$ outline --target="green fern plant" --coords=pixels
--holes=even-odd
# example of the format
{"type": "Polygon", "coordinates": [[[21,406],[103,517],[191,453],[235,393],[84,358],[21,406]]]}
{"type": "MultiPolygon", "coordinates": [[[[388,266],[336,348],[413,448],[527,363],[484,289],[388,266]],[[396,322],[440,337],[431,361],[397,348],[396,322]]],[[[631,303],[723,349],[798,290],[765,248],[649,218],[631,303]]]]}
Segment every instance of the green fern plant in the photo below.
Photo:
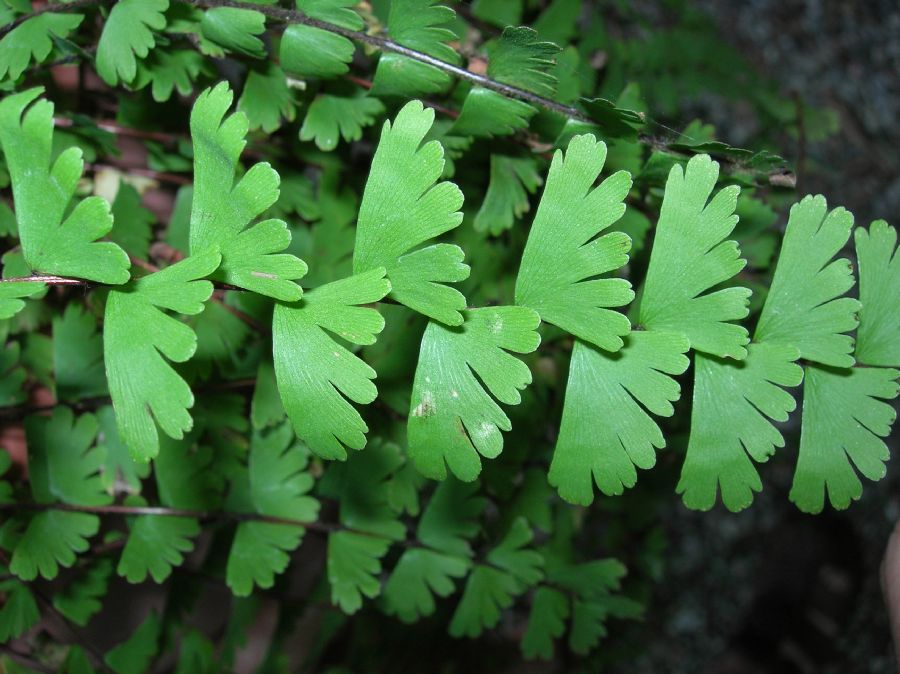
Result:
{"type": "MultiPolygon", "coordinates": [[[[115,575],[132,584],[169,582],[171,593],[193,572],[223,583],[235,595],[224,640],[186,627],[196,596],[178,597],[164,612],[144,611],[120,643],[102,652],[85,642],[34,657],[61,671],[152,672],[177,660],[177,671],[228,671],[260,597],[289,598],[298,567],[311,579],[303,601],[322,601],[335,621],[318,626],[323,642],[352,613],[437,625],[454,638],[477,638],[519,610],[523,656],[551,658],[557,641],[583,657],[597,647],[611,620],[640,618],[645,598],[623,563],[580,546],[596,495],[619,497],[656,464],[658,451],[684,456],[675,490],[688,508],[747,508],[763,484],[756,467],[786,445],[784,423],[793,416],[801,427],[791,499],[805,513],[850,506],[868,480],[883,478],[900,372],[900,270],[896,230],[881,220],[864,227],[817,195],[796,202],[777,247],[761,192],[782,189],[787,176],[780,157],[690,135],[661,142],[634,86],[611,93],[595,83],[586,38],[562,49],[544,35],[568,42],[576,24],[555,1],[531,28],[518,26],[524,3],[479,1],[470,9],[479,25],[495,24],[497,33],[475,33],[466,17],[430,0],[396,0],[364,7],[346,0],[238,1],[214,0],[77,0],[33,10],[27,2],[0,0],[0,45],[2,178],[12,197],[0,219],[6,244],[0,288],[4,420],[24,425],[28,475],[3,451],[0,636],[38,643],[33,627],[48,612],[81,626],[100,616],[115,575]],[[115,125],[78,114],[45,66],[75,61],[96,72],[118,105],[115,125]],[[110,130],[141,140],[149,172],[117,162],[110,130]],[[175,198],[163,223],[141,203],[147,174],[175,198]],[[484,74],[463,67],[462,37],[487,61],[484,74]],[[852,262],[840,256],[853,234],[859,295],[852,262]],[[48,409],[28,402],[38,390],[53,399],[48,409]],[[689,376],[693,399],[680,400],[689,376]]],[[[294,616],[285,604],[258,671],[294,671],[284,647],[294,616]]],[[[306,667],[328,661],[313,648],[306,667]]]]}

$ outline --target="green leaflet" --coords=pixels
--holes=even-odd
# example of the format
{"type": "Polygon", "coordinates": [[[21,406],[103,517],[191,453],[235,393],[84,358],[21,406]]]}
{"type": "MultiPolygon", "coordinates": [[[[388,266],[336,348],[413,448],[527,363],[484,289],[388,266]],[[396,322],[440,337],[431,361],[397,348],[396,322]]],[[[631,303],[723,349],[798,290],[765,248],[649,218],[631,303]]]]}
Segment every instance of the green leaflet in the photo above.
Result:
{"type": "Polygon", "coordinates": [[[149,476],[152,468],[149,463],[138,462],[133,459],[129,450],[122,442],[118,434],[115,412],[111,406],[105,405],[96,412],[99,427],[98,444],[104,448],[104,457],[101,475],[105,489],[108,493],[125,492],[135,494],[139,493],[141,489],[141,480],[149,476]]]}
{"type": "Polygon", "coordinates": [[[527,547],[533,541],[533,533],[525,518],[517,518],[499,544],[488,553],[487,560],[491,565],[509,572],[522,584],[523,590],[536,584],[544,578],[543,566],[544,562],[543,556],[538,552],[527,547]]]}
{"type": "Polygon", "coordinates": [[[451,621],[449,631],[450,635],[457,638],[463,637],[476,638],[485,630],[495,627],[499,621],[501,612],[511,606],[515,598],[520,592],[520,585],[514,576],[489,566],[476,565],[469,576],[461,599],[451,621]]]}
{"type": "Polygon", "coordinates": [[[803,378],[803,370],[794,362],[800,357],[797,348],[786,344],[764,342],[749,344],[746,360],[731,362],[699,354],[695,357],[695,379],[690,438],[683,470],[676,491],[682,494],[686,507],[706,511],[714,505],[718,489],[726,507],[732,511],[742,510],[751,504],[754,491],[761,491],[762,484],[752,461],[763,462],[785,443],[782,435],[768,420],[784,422],[797,405],[794,397],[782,388],[798,386],[803,378]]]}
{"type": "Polygon", "coordinates": [[[210,303],[203,312],[189,322],[197,337],[197,348],[184,373],[190,379],[189,371],[196,371],[203,378],[209,377],[214,366],[224,369],[233,364],[236,358],[235,354],[240,351],[251,335],[252,328],[232,312],[233,308],[227,304],[227,295],[226,301],[210,303]]]}
{"type": "Polygon", "coordinates": [[[639,322],[644,328],[685,334],[694,350],[740,360],[746,356],[747,330],[729,321],[747,317],[750,289],[735,287],[706,292],[711,288],[729,280],[746,265],[734,241],[723,241],[732,231],[737,221],[734,211],[739,190],[737,186],[725,187],[710,199],[719,174],[719,165],[707,155],[695,155],[683,170],[679,164],[672,167],[668,179],[640,305],[639,322]]]}
{"type": "Polygon", "coordinates": [[[70,401],[88,397],[101,396],[107,393],[107,387],[103,359],[103,343],[97,328],[97,319],[76,303],[69,303],[62,315],[53,318],[53,360],[57,396],[61,400],[70,401]]]}
{"type": "MultiPolygon", "coordinates": [[[[448,43],[456,39],[456,35],[446,26],[456,15],[450,8],[435,4],[438,0],[392,0],[387,24],[390,37],[397,43],[453,65],[459,65],[459,53],[448,43]]],[[[373,80],[372,94],[380,97],[391,96],[413,97],[439,93],[447,90],[453,82],[449,74],[434,66],[393,52],[381,54],[373,80]]]]}
{"type": "Polygon", "coordinates": [[[111,10],[97,46],[96,63],[97,72],[104,81],[111,86],[116,86],[120,79],[127,84],[135,78],[137,71],[136,56],[143,59],[155,45],[154,31],[165,29],[166,21],[164,13],[168,8],[170,0],[119,0],[111,10]]]}
{"type": "Polygon", "coordinates": [[[235,52],[254,58],[261,59],[266,57],[265,45],[257,36],[265,32],[265,16],[261,13],[253,10],[230,7],[216,7],[205,11],[200,26],[201,31],[203,36],[212,42],[228,51],[235,52]]]}
{"type": "Polygon", "coordinates": [[[109,232],[113,225],[108,203],[100,197],[89,197],[79,201],[73,209],[68,209],[83,170],[83,162],[80,149],[72,147],[65,151],[51,164],[51,149],[53,130],[53,104],[44,99],[36,100],[44,90],[39,87],[5,97],[0,103],[0,139],[11,178],[20,238],[25,260],[32,269],[52,274],[80,277],[102,283],[121,284],[128,280],[130,263],[124,251],[114,243],[95,241],[109,232]]]}
{"type": "Polygon", "coordinates": [[[536,350],[541,339],[536,331],[540,321],[538,314],[525,307],[509,307],[467,309],[465,323],[456,329],[430,321],[423,337],[415,376],[408,420],[408,451],[420,472],[433,479],[445,479],[448,468],[458,479],[473,481],[482,470],[479,455],[494,459],[501,453],[503,442],[500,430],[510,430],[512,424],[494,399],[509,405],[519,404],[521,392],[531,381],[531,372],[524,363],[509,352],[524,354],[536,350]]]}
{"type": "Polygon", "coordinates": [[[295,256],[280,252],[290,244],[291,236],[286,224],[282,220],[268,219],[251,226],[252,221],[277,201],[279,193],[279,175],[268,163],[259,163],[251,167],[234,185],[234,177],[239,157],[244,147],[248,124],[247,117],[239,112],[226,116],[234,96],[225,81],[202,93],[194,105],[191,115],[191,132],[194,144],[195,172],[190,231],[190,249],[193,255],[217,246],[222,256],[222,265],[214,278],[284,301],[297,301],[303,290],[293,281],[305,276],[307,265],[295,256]]]}
{"type": "Polygon", "coordinates": [[[411,623],[423,617],[432,615],[436,608],[434,596],[446,598],[456,590],[453,579],[464,578],[471,564],[467,559],[462,559],[431,550],[419,548],[414,548],[404,552],[384,587],[384,604],[389,615],[396,615],[403,623],[411,623]]]}
{"type": "Polygon", "coordinates": [[[332,602],[347,614],[355,613],[362,605],[363,596],[370,598],[377,597],[381,590],[381,584],[378,577],[381,571],[381,559],[386,553],[390,545],[389,540],[369,535],[359,534],[347,531],[329,534],[327,571],[328,579],[332,587],[332,602]]]}
{"type": "MultiPolygon", "coordinates": [[[[43,504],[62,503],[90,506],[107,504],[110,499],[103,486],[99,471],[103,457],[102,448],[92,447],[97,433],[97,423],[93,415],[85,414],[76,419],[70,408],[61,406],[55,408],[51,417],[30,416],[26,420],[25,428],[29,454],[29,477],[34,501],[43,504]]],[[[15,548],[10,564],[10,572],[25,580],[32,580],[39,574],[46,579],[54,579],[60,566],[69,567],[74,563],[77,554],[88,549],[87,539],[97,532],[100,520],[96,515],[58,510],[47,510],[36,514],[29,520],[27,528],[15,548]]]]}
{"type": "Polygon", "coordinates": [[[581,655],[586,655],[597,646],[601,637],[608,635],[605,625],[608,618],[612,617],[633,619],[641,617],[644,607],[638,602],[625,597],[613,596],[604,596],[598,598],[583,600],[575,600],[573,604],[572,619],[569,641],[569,646],[574,653],[581,655]]]}
{"type": "Polygon", "coordinates": [[[522,641],[522,648],[525,659],[539,658],[548,660],[553,657],[553,642],[565,633],[565,622],[569,615],[569,599],[561,592],[551,587],[543,586],[538,588],[534,594],[528,626],[522,641]]]}
{"type": "Polygon", "coordinates": [[[465,299],[462,294],[443,283],[462,281],[468,277],[469,267],[462,263],[464,253],[457,245],[435,244],[422,248],[418,246],[458,226],[462,220],[461,208],[463,195],[457,186],[449,182],[438,182],[444,166],[443,149],[437,141],[422,143],[434,120],[434,111],[418,101],[410,101],[400,110],[393,123],[386,120],[372,164],[359,212],[353,267],[356,274],[384,266],[391,283],[391,297],[414,310],[449,325],[461,325],[465,299]]]}
{"type": "Polygon", "coordinates": [[[579,70],[581,59],[578,49],[571,44],[560,52],[551,70],[551,76],[557,80],[554,99],[561,103],[570,104],[575,102],[581,97],[582,89],[588,90],[589,86],[582,79],[579,70]]]}
{"type": "Polygon", "coordinates": [[[377,116],[384,112],[384,105],[376,98],[366,96],[358,97],[342,97],[319,93],[310,105],[299,133],[299,139],[305,141],[314,140],[318,148],[324,151],[332,151],[337,147],[339,135],[346,142],[358,141],[362,136],[362,128],[373,125],[377,116]]]}
{"type": "Polygon", "coordinates": [[[349,72],[348,64],[352,61],[355,48],[352,42],[346,38],[316,27],[299,24],[292,24],[284,32],[280,48],[280,61],[285,71],[299,77],[311,77],[334,78],[349,72]]]}
{"type": "Polygon", "coordinates": [[[808,196],[792,207],[776,269],[755,334],[755,340],[790,345],[798,349],[802,358],[835,367],[848,367],[854,364],[852,337],[841,333],[854,329],[858,323],[856,315],[860,305],[857,300],[841,296],[854,285],[851,263],[846,259],[831,260],[847,243],[853,224],[853,216],[841,207],[828,212],[825,198],[808,196]]]}
{"type": "Polygon", "coordinates": [[[886,402],[897,397],[900,392],[900,369],[858,367],[842,370],[807,365],[805,373],[802,425],[798,462],[789,498],[804,512],[817,513],[823,509],[826,491],[832,507],[843,510],[862,495],[862,484],[856,472],[871,480],[878,480],[885,476],[885,463],[889,458],[889,449],[881,438],[888,437],[897,412],[886,402]]]}
{"type": "Polygon", "coordinates": [[[162,583],[171,573],[173,567],[180,566],[184,560],[184,555],[193,550],[194,545],[192,539],[200,534],[200,525],[196,519],[181,517],[142,516],[135,518],[131,524],[129,537],[117,567],[117,573],[131,583],[140,583],[145,581],[148,575],[157,583],[162,583]]]}
{"type": "Polygon", "coordinates": [[[250,419],[254,429],[262,429],[277,425],[286,418],[286,413],[278,393],[273,362],[267,360],[262,360],[257,371],[256,382],[251,403],[250,419]]]}
{"type": "Polygon", "coordinates": [[[488,63],[487,74],[491,79],[527,90],[542,96],[553,97],[557,82],[552,70],[555,64],[554,57],[561,51],[559,47],[551,42],[543,42],[538,39],[538,32],[531,28],[506,26],[499,38],[488,43],[487,47],[488,63]]]}
{"type": "Polygon", "coordinates": [[[544,532],[550,532],[554,529],[553,516],[555,499],[552,498],[552,488],[548,482],[545,471],[537,467],[526,468],[514,496],[505,504],[506,512],[501,516],[499,528],[504,528],[510,525],[512,521],[518,517],[523,517],[534,527],[544,532]]]}
{"type": "Polygon", "coordinates": [[[351,30],[362,30],[365,24],[362,18],[353,8],[357,6],[356,0],[295,0],[297,9],[306,15],[315,19],[351,30]]]}
{"type": "MultiPolygon", "coordinates": [[[[135,517],[129,521],[129,536],[117,567],[117,573],[133,583],[144,582],[149,574],[157,583],[162,582],[171,574],[173,567],[183,564],[184,556],[194,548],[192,539],[200,533],[200,524],[196,519],[184,516],[159,516],[147,515],[135,517]]],[[[213,455],[209,447],[193,448],[190,439],[176,441],[163,437],[159,454],[154,463],[156,483],[160,501],[164,506],[175,509],[202,510],[214,507],[219,501],[220,478],[212,471],[213,455]]],[[[136,500],[136,505],[143,505],[142,501],[136,500]]]]}
{"type": "Polygon", "coordinates": [[[689,361],[685,354],[689,347],[688,339],[678,334],[650,331],[635,331],[626,337],[625,345],[618,353],[610,354],[577,340],[573,349],[559,435],[547,478],[565,501],[588,506],[593,500],[592,482],[606,495],[618,495],[637,481],[636,468],[649,469],[656,464],[655,450],[666,446],[663,434],[648,412],[662,416],[670,416],[675,412],[672,405],[680,396],[680,385],[672,378],[688,369],[689,361]]]}
{"type": "Polygon", "coordinates": [[[117,674],[144,674],[149,668],[157,652],[157,643],[159,639],[162,626],[159,618],[156,613],[151,611],[140,625],[130,637],[107,652],[104,657],[104,661],[117,674]]]}
{"type": "Polygon", "coordinates": [[[340,500],[340,523],[349,529],[329,535],[327,571],[332,590],[332,601],[347,613],[355,612],[361,605],[363,596],[374,598],[380,591],[381,558],[387,553],[392,540],[402,541],[405,537],[405,527],[391,503],[391,481],[403,461],[398,446],[385,442],[374,444],[364,452],[352,455],[346,463],[330,467],[321,484],[321,495],[340,500]]]}
{"type": "Polygon", "coordinates": [[[11,318],[25,307],[25,302],[22,298],[30,297],[42,291],[46,288],[45,284],[27,281],[8,281],[4,280],[0,282],[0,320],[11,318]]]}
{"type": "Polygon", "coordinates": [[[397,98],[406,99],[416,97],[425,97],[444,93],[451,87],[453,80],[449,74],[433,66],[393,52],[387,52],[380,55],[370,94],[382,98],[397,98]]]}
{"type": "Polygon", "coordinates": [[[250,130],[262,129],[265,133],[272,133],[282,126],[283,121],[292,122],[296,115],[295,103],[292,91],[288,84],[284,71],[276,63],[268,62],[264,65],[250,70],[247,75],[242,93],[237,105],[237,110],[246,114],[250,130]]]}
{"type": "MultiPolygon", "coordinates": [[[[13,502],[13,489],[11,484],[4,480],[0,480],[0,504],[4,504],[13,502]]],[[[0,476],[5,475],[9,470],[12,464],[12,460],[8,452],[4,449],[0,449],[0,476]]]]}
{"type": "Polygon", "coordinates": [[[22,403],[28,398],[23,388],[27,377],[25,369],[20,362],[21,348],[19,342],[11,342],[0,349],[0,406],[8,406],[22,403]]]}
{"type": "Polygon", "coordinates": [[[215,674],[218,670],[219,663],[212,641],[195,628],[191,628],[181,639],[177,664],[174,674],[215,674]]]}
{"type": "Polygon", "coordinates": [[[46,60],[53,48],[52,36],[64,38],[81,24],[84,15],[46,12],[25,21],[11,31],[0,40],[0,80],[10,79],[15,80],[19,78],[32,61],[39,64],[46,60]]]}
{"type": "MultiPolygon", "coordinates": [[[[571,621],[569,633],[569,646],[575,653],[586,654],[597,645],[600,638],[606,635],[606,623],[609,617],[639,619],[643,610],[642,603],[613,592],[619,590],[627,569],[616,559],[597,559],[583,563],[573,563],[564,561],[557,556],[558,551],[550,547],[546,549],[546,574],[548,580],[553,586],[571,595],[571,621]]],[[[552,653],[552,643],[554,632],[550,631],[545,618],[533,607],[529,628],[530,633],[532,621],[539,620],[531,643],[523,640],[523,649],[527,653],[526,646],[531,645],[535,656],[545,658],[552,653]]],[[[561,607],[556,599],[554,610],[561,612],[561,607]]],[[[534,597],[542,591],[540,587],[534,597]]]]}
{"type": "Polygon", "coordinates": [[[461,558],[470,557],[474,554],[470,542],[480,531],[479,519],[487,504],[487,500],[479,495],[480,485],[476,482],[465,483],[451,477],[438,485],[422,515],[417,531],[417,538],[424,544],[434,549],[461,558]]]}
{"type": "Polygon", "coordinates": [[[142,260],[147,260],[151,241],[153,237],[152,226],[155,221],[155,216],[147,209],[143,207],[141,196],[133,186],[120,180],[116,195],[111,207],[111,211],[114,221],[114,226],[109,235],[110,240],[118,244],[130,255],[142,260]]]}
{"type": "Polygon", "coordinates": [[[476,230],[489,232],[495,236],[512,227],[514,221],[530,210],[528,194],[534,194],[538,187],[543,184],[543,180],[537,169],[537,162],[532,157],[512,157],[492,153],[490,160],[490,183],[482,205],[475,217],[474,224],[476,230]]]}
{"type": "Polygon", "coordinates": [[[40,621],[40,613],[35,598],[28,586],[12,578],[0,582],[0,590],[5,596],[4,604],[0,609],[0,641],[7,643],[21,635],[40,621]]]}
{"type": "Polygon", "coordinates": [[[449,631],[452,637],[466,636],[474,639],[485,630],[492,628],[498,623],[501,611],[511,606],[513,599],[543,578],[543,557],[537,552],[526,547],[531,543],[533,535],[525,520],[521,518],[516,520],[501,542],[488,553],[486,560],[489,565],[476,564],[468,579],[464,592],[451,621],[449,631]]]}
{"type": "MultiPolygon", "coordinates": [[[[246,472],[235,478],[227,506],[234,511],[312,522],[318,518],[319,503],[308,494],[313,485],[313,477],[307,472],[308,454],[301,445],[295,445],[290,425],[284,424],[266,433],[258,432],[254,434],[246,472]]],[[[226,582],[236,596],[248,596],[255,585],[262,588],[272,588],[275,575],[283,572],[289,562],[289,553],[299,546],[304,532],[302,527],[259,521],[245,521],[238,525],[229,555],[226,570],[226,582]]]]}
{"type": "MultiPolygon", "coordinates": [[[[623,108],[608,100],[600,98],[582,100],[582,105],[591,119],[597,126],[604,137],[609,138],[621,138],[631,140],[637,140],[638,131],[644,126],[644,118],[641,113],[631,109],[623,108]]],[[[710,196],[708,191],[706,197],[710,196]]]]}
{"type": "Polygon", "coordinates": [[[556,555],[551,553],[548,557],[546,565],[547,569],[547,579],[556,586],[585,598],[595,598],[607,595],[612,591],[620,588],[622,578],[626,575],[626,568],[620,561],[611,558],[597,559],[582,563],[574,563],[562,561],[556,555]]]}
{"type": "Polygon", "coordinates": [[[474,16],[486,22],[501,28],[521,23],[523,8],[523,0],[474,0],[471,9],[474,16]]]}
{"type": "Polygon", "coordinates": [[[179,94],[186,96],[192,93],[194,82],[202,71],[206,71],[206,65],[201,54],[193,50],[179,49],[168,51],[156,50],[145,60],[137,63],[137,75],[132,85],[136,89],[141,89],[150,84],[153,99],[158,102],[168,101],[176,89],[179,94]]]}
{"type": "Polygon", "coordinates": [[[65,503],[81,505],[104,505],[110,500],[103,487],[99,471],[103,458],[102,450],[92,446],[96,437],[98,429],[96,418],[88,413],[76,418],[71,409],[64,406],[57,406],[51,417],[29,416],[25,423],[26,438],[29,450],[29,479],[35,502],[47,504],[59,501],[65,503]]]}
{"type": "Polygon", "coordinates": [[[861,364],[900,367],[900,254],[897,247],[897,231],[881,219],[872,223],[868,231],[860,227],[854,233],[859,273],[859,326],[856,342],[856,358],[861,364]]]}
{"type": "Polygon", "coordinates": [[[72,622],[80,626],[85,626],[93,615],[100,611],[102,604],[102,600],[107,593],[108,584],[113,568],[112,561],[107,558],[102,558],[97,560],[75,579],[69,581],[63,591],[53,596],[53,606],[65,617],[72,622]]]}
{"type": "Polygon", "coordinates": [[[221,505],[221,492],[223,485],[223,475],[216,471],[217,464],[223,457],[215,454],[210,446],[195,446],[193,439],[189,437],[182,440],[175,440],[163,437],[160,452],[154,462],[154,470],[160,502],[168,507],[177,509],[198,510],[209,510],[221,505]]]}
{"type": "Polygon", "coordinates": [[[492,90],[476,86],[471,89],[465,99],[459,116],[450,129],[455,134],[466,136],[486,137],[510,135],[521,129],[527,128],[531,117],[537,113],[536,108],[522,101],[506,97],[492,90]]]}
{"type": "Polygon", "coordinates": [[[110,292],[106,306],[103,332],[105,361],[109,388],[121,439],[130,449],[134,458],[146,462],[159,452],[159,441],[156,424],[170,437],[179,438],[193,425],[188,410],[195,400],[190,388],[164,358],[177,362],[187,361],[196,349],[196,334],[186,325],[164,313],[163,309],[185,314],[198,314],[214,289],[209,281],[200,280],[218,267],[221,258],[217,251],[210,250],[200,255],[195,255],[133,283],[124,290],[110,292]]]}
{"type": "MultiPolygon", "coordinates": [[[[317,27],[298,24],[292,24],[284,31],[280,49],[280,61],[285,70],[300,77],[310,77],[333,78],[347,73],[356,47],[349,39],[317,27]]],[[[355,0],[296,0],[297,9],[314,19],[339,26],[351,30],[361,30],[364,26],[362,18],[350,8],[356,4],[355,0]]]]}
{"type": "Polygon", "coordinates": [[[353,530],[396,540],[404,540],[406,533],[405,525],[399,520],[399,513],[392,505],[390,499],[391,481],[399,467],[404,463],[398,446],[389,442],[375,441],[363,452],[355,453],[348,458],[347,462],[332,467],[324,477],[320,485],[321,494],[339,501],[340,505],[339,517],[341,524],[353,530]]]}
{"type": "Polygon", "coordinates": [[[347,456],[345,446],[360,450],[365,444],[366,424],[348,400],[361,404],[371,403],[378,394],[374,385],[375,371],[333,338],[332,334],[353,344],[373,344],[385,321],[376,310],[357,306],[379,301],[389,292],[391,285],[384,277],[384,269],[374,269],[317,288],[305,294],[300,303],[293,305],[280,303],[276,305],[273,320],[273,356],[279,391],[284,406],[297,434],[315,454],[324,458],[344,460],[347,456]]]}
{"type": "Polygon", "coordinates": [[[572,138],[565,155],[560,150],[554,154],[546,184],[523,255],[516,283],[516,303],[536,310],[544,321],[552,323],[580,338],[610,351],[616,351],[622,347],[622,337],[630,331],[629,321],[624,315],[608,308],[627,305],[635,297],[629,282],[623,279],[594,278],[627,264],[630,239],[622,232],[612,232],[598,238],[598,234],[618,220],[625,211],[624,199],[631,187],[631,178],[626,171],[617,172],[593,188],[606,160],[606,146],[589,134],[572,138]]]}
{"type": "Polygon", "coordinates": [[[578,21],[582,7],[580,0],[552,0],[541,13],[534,22],[534,28],[542,37],[556,42],[565,43],[571,40],[579,31],[579,25],[578,21]]]}
{"type": "Polygon", "coordinates": [[[406,47],[422,52],[447,63],[458,64],[460,60],[459,55],[450,43],[457,37],[446,25],[455,19],[455,12],[448,7],[436,4],[439,0],[392,0],[388,22],[389,33],[394,41],[406,47]]]}
{"type": "Polygon", "coordinates": [[[95,515],[55,510],[48,510],[32,517],[25,532],[17,543],[10,565],[10,572],[25,580],[33,580],[39,575],[50,580],[56,577],[60,567],[70,567],[75,563],[77,554],[86,552],[89,548],[88,539],[95,535],[99,528],[99,518],[95,515]]]}

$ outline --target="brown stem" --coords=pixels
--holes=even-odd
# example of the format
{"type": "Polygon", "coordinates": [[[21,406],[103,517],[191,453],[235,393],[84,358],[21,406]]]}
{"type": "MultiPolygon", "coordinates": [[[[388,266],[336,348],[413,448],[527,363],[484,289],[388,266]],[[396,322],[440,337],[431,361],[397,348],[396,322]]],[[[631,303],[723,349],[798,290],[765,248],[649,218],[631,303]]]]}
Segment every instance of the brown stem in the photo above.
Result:
{"type": "MultiPolygon", "coordinates": [[[[325,535],[335,532],[346,531],[365,536],[382,537],[367,531],[355,529],[332,523],[301,520],[261,514],[226,511],[206,511],[158,506],[135,506],[115,505],[91,506],[60,503],[28,503],[0,503],[0,512],[30,511],[35,512],[60,511],[92,514],[96,515],[170,517],[184,517],[204,521],[221,520],[239,523],[244,522],[259,522],[299,527],[325,535]]],[[[403,545],[414,545],[411,541],[398,541],[403,545]]]]}
{"type": "Polygon", "coordinates": [[[128,166],[114,160],[109,160],[109,164],[98,163],[85,165],[86,169],[96,172],[105,169],[134,174],[150,178],[159,182],[181,185],[191,185],[193,182],[192,178],[182,175],[157,171],[145,168],[128,166]]]}
{"type": "MultiPolygon", "coordinates": [[[[252,4],[235,0],[178,0],[202,8],[236,8],[258,12],[273,20],[289,24],[302,24],[333,33],[374,47],[385,52],[392,52],[434,67],[458,78],[508,97],[520,100],[557,113],[572,119],[593,123],[591,118],[573,106],[563,104],[521,88],[494,80],[489,77],[446,62],[414,49],[403,46],[387,38],[349,29],[312,18],[299,11],[273,6],[252,4]]],[[[793,174],[782,169],[777,169],[769,173],[769,184],[792,185],[794,181],[793,174]]],[[[54,7],[63,11],[99,4],[108,0],[76,0],[68,4],[54,7]]],[[[668,144],[646,134],[638,136],[638,142],[659,149],[668,149],[668,144]]],[[[44,9],[18,18],[0,30],[0,37],[26,19],[48,10],[44,9]]],[[[727,157],[720,157],[719,162],[725,167],[740,169],[741,164],[727,157]]],[[[648,123],[664,126],[648,119],[648,123]]]]}
{"type": "Polygon", "coordinates": [[[82,279],[71,278],[52,275],[33,275],[26,277],[17,277],[0,279],[0,283],[29,282],[42,283],[50,285],[65,285],[91,287],[91,283],[82,279]]]}
{"type": "Polygon", "coordinates": [[[340,35],[349,39],[367,44],[385,52],[392,52],[432,66],[471,83],[497,92],[509,97],[525,101],[569,117],[586,121],[591,120],[575,107],[565,105],[518,87],[499,82],[436,58],[417,50],[406,47],[386,38],[344,28],[340,26],[312,18],[299,11],[272,6],[258,5],[232,0],[181,0],[193,5],[207,8],[228,7],[254,10],[272,19],[291,24],[303,24],[340,35]]]}
{"type": "MultiPolygon", "coordinates": [[[[100,407],[111,403],[111,396],[96,396],[85,398],[73,402],[59,401],[51,404],[39,405],[33,405],[25,404],[7,407],[0,407],[0,421],[20,419],[32,414],[51,412],[57,407],[65,405],[80,413],[96,410],[100,407]]],[[[205,393],[212,392],[236,390],[255,387],[256,379],[239,379],[237,380],[227,380],[213,384],[199,387],[195,391],[205,393]]]]}
{"type": "MultiPolygon", "coordinates": [[[[119,136],[124,136],[155,141],[163,143],[174,143],[186,138],[188,136],[158,131],[153,131],[131,128],[109,120],[98,120],[96,123],[97,128],[119,136]]],[[[72,119],[62,117],[54,117],[54,126],[61,128],[70,128],[76,126],[72,119]]]]}
{"type": "Polygon", "coordinates": [[[39,662],[28,655],[15,650],[4,644],[0,644],[0,653],[11,660],[30,669],[40,672],[45,672],[51,674],[58,671],[50,667],[39,662]]]}

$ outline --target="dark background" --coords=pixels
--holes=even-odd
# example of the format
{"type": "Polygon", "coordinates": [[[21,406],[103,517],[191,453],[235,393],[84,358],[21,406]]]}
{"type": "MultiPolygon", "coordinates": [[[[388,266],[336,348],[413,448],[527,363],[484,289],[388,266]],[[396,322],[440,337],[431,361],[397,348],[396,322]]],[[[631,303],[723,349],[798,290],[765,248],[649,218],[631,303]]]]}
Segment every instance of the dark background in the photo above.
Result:
{"type": "MultiPolygon", "coordinates": [[[[880,563],[889,534],[900,517],[900,470],[893,459],[886,478],[877,484],[866,484],[862,500],[840,514],[830,510],[819,516],[802,515],[788,500],[798,429],[786,429],[787,447],[760,469],[765,488],[748,510],[736,515],[718,507],[710,513],[690,513],[674,497],[663,519],[668,541],[664,579],[649,609],[641,632],[646,653],[614,669],[619,672],[782,673],[880,674],[897,671],[880,584],[880,563]]],[[[896,225],[900,209],[900,4],[894,0],[744,0],[740,2],[697,0],[694,4],[708,12],[724,39],[764,75],[776,81],[782,95],[799,97],[806,103],[835,110],[840,130],[822,142],[785,138],[780,149],[797,168],[799,193],[824,193],[832,206],[843,205],[855,214],[858,225],[881,217],[896,225]]],[[[737,103],[711,94],[691,103],[685,112],[715,124],[721,138],[738,146],[755,134],[753,118],[737,103]]],[[[900,444],[896,432],[887,441],[894,453],[900,444]]]]}

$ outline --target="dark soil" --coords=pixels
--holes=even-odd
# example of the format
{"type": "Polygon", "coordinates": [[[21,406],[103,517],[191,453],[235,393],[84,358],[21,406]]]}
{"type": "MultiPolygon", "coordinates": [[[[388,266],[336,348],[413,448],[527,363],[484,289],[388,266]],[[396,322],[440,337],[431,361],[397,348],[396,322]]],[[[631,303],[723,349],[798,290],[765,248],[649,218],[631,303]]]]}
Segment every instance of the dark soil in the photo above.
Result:
{"type": "MultiPolygon", "coordinates": [[[[866,485],[864,498],[842,514],[831,511],[815,517],[801,515],[787,499],[796,451],[796,437],[761,471],[765,488],[749,510],[737,515],[718,509],[710,513],[690,513],[674,499],[664,521],[670,544],[664,581],[648,611],[643,656],[616,671],[725,674],[788,673],[878,674],[897,671],[880,584],[880,561],[890,533],[900,517],[900,466],[893,460],[883,481],[866,485]]],[[[841,131],[823,142],[795,142],[784,149],[789,160],[806,157],[798,172],[801,193],[824,193],[832,205],[845,205],[862,225],[881,217],[898,224],[900,209],[900,5],[896,0],[745,0],[740,2],[698,1],[715,19],[723,37],[766,74],[778,81],[784,94],[838,111],[841,131]]],[[[745,131],[725,107],[711,106],[697,115],[716,124],[720,137],[739,144],[745,131]]],[[[896,433],[887,441],[894,452],[900,444],[896,433]]]]}

